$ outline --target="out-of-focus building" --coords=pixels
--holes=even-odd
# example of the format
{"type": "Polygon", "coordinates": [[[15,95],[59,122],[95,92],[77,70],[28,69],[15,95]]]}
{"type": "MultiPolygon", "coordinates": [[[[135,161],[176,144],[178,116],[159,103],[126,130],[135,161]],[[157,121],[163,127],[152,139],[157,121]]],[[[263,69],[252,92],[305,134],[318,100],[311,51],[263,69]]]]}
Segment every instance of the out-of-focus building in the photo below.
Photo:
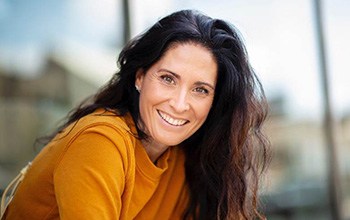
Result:
{"type": "MultiPolygon", "coordinates": [[[[4,68],[0,68],[0,116],[0,153],[0,189],[3,189],[10,179],[14,177],[18,171],[40,151],[40,145],[35,143],[36,138],[50,134],[59,124],[72,107],[76,105],[96,91],[98,87],[98,83],[91,80],[88,76],[84,78],[84,67],[75,68],[66,58],[60,54],[50,54],[47,58],[44,66],[34,77],[26,78],[20,77],[18,73],[9,72],[4,68]]],[[[88,69],[89,65],[85,66],[87,75],[90,73],[88,69]]]]}
{"type": "MultiPolygon", "coordinates": [[[[266,202],[263,206],[269,214],[287,217],[287,219],[321,219],[330,219],[329,200],[329,185],[327,148],[324,137],[325,137],[323,126],[321,122],[310,119],[301,119],[297,120],[289,118],[284,112],[283,97],[270,100],[271,114],[266,126],[266,132],[272,144],[273,159],[269,169],[266,184],[265,192],[267,196],[266,202]]],[[[345,218],[350,218],[350,214],[349,210],[350,204],[350,161],[346,160],[347,155],[350,155],[350,140],[349,136],[350,128],[350,118],[348,115],[343,117],[341,121],[336,123],[336,149],[340,170],[341,186],[343,205],[343,214],[345,218]]]]}

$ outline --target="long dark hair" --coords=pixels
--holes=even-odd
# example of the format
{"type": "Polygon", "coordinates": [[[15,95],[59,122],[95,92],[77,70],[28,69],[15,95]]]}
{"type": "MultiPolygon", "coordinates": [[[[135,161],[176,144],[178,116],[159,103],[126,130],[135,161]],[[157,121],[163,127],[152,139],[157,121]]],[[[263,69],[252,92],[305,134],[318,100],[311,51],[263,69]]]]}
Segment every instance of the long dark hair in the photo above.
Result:
{"type": "MultiPolygon", "coordinates": [[[[213,19],[197,11],[189,10],[183,10],[172,14],[160,20],[143,34],[131,40],[121,52],[118,60],[119,70],[107,84],[99,90],[91,100],[84,102],[69,114],[65,123],[58,129],[56,133],[61,131],[70,124],[100,108],[117,112],[120,116],[130,112],[135,122],[138,122],[140,118],[138,105],[139,95],[135,88],[135,77],[137,70],[142,69],[146,72],[153,64],[159,60],[171,44],[192,42],[200,44],[209,50],[214,56],[218,65],[218,76],[213,105],[205,122],[199,130],[188,139],[180,144],[186,154],[185,173],[190,196],[187,208],[183,215],[184,219],[244,219],[265,218],[258,212],[258,193],[259,181],[268,161],[268,142],[261,132],[261,127],[267,113],[266,99],[261,85],[249,63],[246,51],[243,43],[234,27],[223,20],[213,19]]],[[[148,137],[138,128],[138,137],[142,139],[148,137]]]]}

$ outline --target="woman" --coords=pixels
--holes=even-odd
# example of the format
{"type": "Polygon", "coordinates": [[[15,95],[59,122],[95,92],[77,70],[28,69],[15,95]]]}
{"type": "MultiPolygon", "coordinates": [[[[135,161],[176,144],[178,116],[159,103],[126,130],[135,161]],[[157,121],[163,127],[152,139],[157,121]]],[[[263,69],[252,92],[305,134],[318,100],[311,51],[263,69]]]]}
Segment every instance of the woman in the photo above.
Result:
{"type": "Polygon", "coordinates": [[[261,132],[261,127],[266,115],[266,101],[260,84],[248,62],[246,51],[236,31],[224,21],[210,18],[195,11],[183,10],[172,14],[162,19],[143,34],[130,41],[122,51],[118,60],[120,71],[89,102],[85,102],[71,112],[66,123],[58,129],[47,145],[33,161],[6,212],[5,219],[188,219],[245,219],[264,218],[259,212],[257,194],[260,176],[268,159],[267,142],[261,132]]]}

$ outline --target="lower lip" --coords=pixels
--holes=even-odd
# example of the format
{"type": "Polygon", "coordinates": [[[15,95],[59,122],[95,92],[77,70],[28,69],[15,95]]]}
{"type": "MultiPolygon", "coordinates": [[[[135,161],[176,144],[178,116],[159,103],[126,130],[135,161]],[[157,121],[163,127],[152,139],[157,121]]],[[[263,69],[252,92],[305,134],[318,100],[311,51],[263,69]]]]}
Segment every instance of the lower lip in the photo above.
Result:
{"type": "Polygon", "coordinates": [[[160,114],[159,110],[157,110],[157,112],[160,118],[163,122],[165,122],[166,125],[171,126],[174,128],[179,128],[185,125],[186,123],[182,125],[175,125],[171,124],[164,119],[163,118],[160,114]]]}

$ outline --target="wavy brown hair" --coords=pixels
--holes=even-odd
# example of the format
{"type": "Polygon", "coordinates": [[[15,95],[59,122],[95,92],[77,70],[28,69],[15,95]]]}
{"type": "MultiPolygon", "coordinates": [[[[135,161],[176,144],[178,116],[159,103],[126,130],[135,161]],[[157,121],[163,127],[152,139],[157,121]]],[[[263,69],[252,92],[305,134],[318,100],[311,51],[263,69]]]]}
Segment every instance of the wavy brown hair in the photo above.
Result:
{"type": "MultiPolygon", "coordinates": [[[[143,34],[131,40],[121,52],[118,60],[119,70],[107,84],[98,91],[89,101],[85,101],[68,115],[67,120],[57,131],[59,132],[70,124],[100,108],[116,112],[121,115],[130,112],[135,122],[140,120],[138,100],[139,102],[139,93],[134,89],[136,70],[143,69],[145,73],[154,63],[158,61],[171,45],[191,42],[202,45],[214,55],[218,66],[218,77],[213,104],[208,116],[202,127],[188,139],[179,145],[185,150],[186,160],[185,165],[186,179],[189,191],[189,202],[187,208],[183,214],[183,219],[264,219],[263,215],[258,211],[258,192],[261,177],[269,160],[268,141],[262,133],[262,125],[267,113],[267,102],[261,85],[249,63],[246,50],[237,30],[231,25],[223,20],[213,19],[197,11],[189,10],[183,10],[164,17],[143,34]]],[[[142,139],[148,137],[138,128],[138,137],[142,139]]]]}

